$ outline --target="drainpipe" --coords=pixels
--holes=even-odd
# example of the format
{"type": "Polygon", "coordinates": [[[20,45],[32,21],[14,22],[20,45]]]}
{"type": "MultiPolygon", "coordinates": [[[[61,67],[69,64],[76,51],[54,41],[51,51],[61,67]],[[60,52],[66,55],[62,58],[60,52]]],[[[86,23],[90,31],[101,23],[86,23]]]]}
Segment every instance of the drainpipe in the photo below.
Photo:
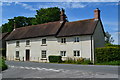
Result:
{"type": "Polygon", "coordinates": [[[93,37],[92,39],[93,36],[91,34],[91,60],[93,63],[94,65],[95,63],[95,59],[94,48],[93,37]]]}

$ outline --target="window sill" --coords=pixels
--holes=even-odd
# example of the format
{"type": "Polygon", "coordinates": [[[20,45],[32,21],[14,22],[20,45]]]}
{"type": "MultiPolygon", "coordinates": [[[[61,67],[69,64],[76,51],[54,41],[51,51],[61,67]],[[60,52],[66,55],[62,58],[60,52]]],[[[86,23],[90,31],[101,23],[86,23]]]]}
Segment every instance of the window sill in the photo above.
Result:
{"type": "Polygon", "coordinates": [[[73,56],[76,57],[82,57],[80,56],[73,56]]]}
{"type": "Polygon", "coordinates": [[[20,60],[20,58],[18,57],[16,58],[14,59],[16,60],[20,60]]]}
{"type": "Polygon", "coordinates": [[[78,42],[72,42],[75,43],[80,43],[78,42]]]}
{"type": "Polygon", "coordinates": [[[61,45],[65,45],[67,43],[60,43],[61,45]]]}
{"type": "Polygon", "coordinates": [[[43,44],[40,46],[47,46],[47,44],[43,44]]]}
{"type": "Polygon", "coordinates": [[[62,58],[66,58],[68,56],[62,56],[62,58]]]}
{"type": "Polygon", "coordinates": [[[16,46],[16,48],[19,48],[21,46],[16,46]]]}
{"type": "Polygon", "coordinates": [[[30,45],[26,45],[25,47],[32,47],[30,45]]]}
{"type": "Polygon", "coordinates": [[[40,60],[47,60],[47,58],[43,58],[40,60]]]}

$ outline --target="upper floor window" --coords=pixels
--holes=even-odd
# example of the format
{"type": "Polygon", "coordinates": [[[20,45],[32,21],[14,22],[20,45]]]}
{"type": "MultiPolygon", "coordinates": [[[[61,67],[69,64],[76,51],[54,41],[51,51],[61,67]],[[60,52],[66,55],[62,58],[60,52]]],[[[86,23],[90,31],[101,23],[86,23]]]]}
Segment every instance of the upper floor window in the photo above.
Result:
{"type": "Polygon", "coordinates": [[[74,56],[78,56],[79,58],[80,54],[80,51],[76,50],[74,52],[74,56]]]}
{"type": "Polygon", "coordinates": [[[16,41],[16,46],[20,46],[20,42],[18,41],[16,41]]]}
{"type": "Polygon", "coordinates": [[[61,38],[61,43],[66,43],[66,38],[61,38]]]}
{"type": "Polygon", "coordinates": [[[30,40],[26,40],[26,45],[30,45],[30,40]]]}
{"type": "Polygon", "coordinates": [[[42,44],[46,44],[46,39],[42,39],[42,44]]]}
{"type": "Polygon", "coordinates": [[[60,51],[60,55],[62,56],[66,56],[66,51],[60,51]]]}
{"type": "Polygon", "coordinates": [[[79,42],[80,40],[80,38],[79,37],[75,37],[74,40],[74,42],[79,42]]]}
{"type": "Polygon", "coordinates": [[[41,55],[42,58],[46,58],[46,50],[42,50],[41,55]]]}

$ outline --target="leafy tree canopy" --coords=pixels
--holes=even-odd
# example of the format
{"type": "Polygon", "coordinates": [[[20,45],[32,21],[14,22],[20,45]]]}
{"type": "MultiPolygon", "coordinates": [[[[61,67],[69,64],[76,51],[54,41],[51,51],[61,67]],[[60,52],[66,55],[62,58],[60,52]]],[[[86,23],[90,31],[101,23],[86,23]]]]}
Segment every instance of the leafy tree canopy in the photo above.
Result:
{"type": "Polygon", "coordinates": [[[0,32],[2,29],[3,34],[5,32],[10,32],[14,29],[14,25],[17,27],[15,28],[25,27],[26,26],[40,24],[48,22],[51,22],[60,20],[60,8],[56,7],[51,7],[53,8],[44,8],[46,9],[42,8],[38,10],[36,10],[37,14],[36,13],[35,17],[27,17],[21,16],[15,17],[11,19],[7,19],[9,20],[8,23],[3,24],[0,28],[0,32]]]}
{"type": "Polygon", "coordinates": [[[32,20],[36,19],[32,17],[31,17],[17,16],[19,17],[15,17],[11,19],[7,19],[9,20],[8,23],[3,24],[1,28],[3,33],[6,32],[11,32],[13,29],[15,24],[16,28],[27,26],[32,25],[32,20]]]}
{"type": "Polygon", "coordinates": [[[52,8],[45,8],[47,9],[41,8],[40,10],[36,10],[37,14],[36,16],[35,14],[36,23],[38,24],[42,24],[43,23],[56,21],[60,20],[60,9],[58,7],[54,7],[52,8]]]}

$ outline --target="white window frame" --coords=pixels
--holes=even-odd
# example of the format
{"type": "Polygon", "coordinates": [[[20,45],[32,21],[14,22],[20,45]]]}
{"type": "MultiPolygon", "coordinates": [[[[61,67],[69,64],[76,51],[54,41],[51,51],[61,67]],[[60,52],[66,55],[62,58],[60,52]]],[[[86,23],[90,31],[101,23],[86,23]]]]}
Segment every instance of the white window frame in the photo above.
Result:
{"type": "Polygon", "coordinates": [[[30,45],[30,40],[27,40],[26,41],[26,46],[29,46],[30,45]],[[29,41],[29,43],[27,42],[28,41],[29,41]]]}
{"type": "Polygon", "coordinates": [[[66,41],[66,38],[61,38],[61,43],[66,43],[67,39],[66,41]]]}
{"type": "Polygon", "coordinates": [[[19,58],[19,51],[16,51],[15,57],[18,58],[19,58]]]}
{"type": "Polygon", "coordinates": [[[73,56],[76,57],[81,57],[81,51],[79,50],[74,50],[73,52],[73,56]],[[78,54],[79,51],[79,56],[78,54]]]}
{"type": "Polygon", "coordinates": [[[47,51],[46,50],[42,50],[41,52],[41,56],[42,60],[44,58],[46,59],[47,57],[47,51]],[[44,55],[45,57],[43,57],[44,55]]]}
{"type": "Polygon", "coordinates": [[[46,45],[46,43],[47,39],[45,38],[42,39],[42,45],[46,45]],[[44,43],[43,41],[44,39],[45,41],[44,43]]]}
{"type": "Polygon", "coordinates": [[[16,41],[16,47],[19,47],[20,45],[20,41],[16,41]]]}
{"type": "Polygon", "coordinates": [[[63,57],[66,57],[66,51],[60,51],[60,55],[63,57]]]}
{"type": "Polygon", "coordinates": [[[80,37],[74,37],[74,42],[80,42],[80,37]]]}

